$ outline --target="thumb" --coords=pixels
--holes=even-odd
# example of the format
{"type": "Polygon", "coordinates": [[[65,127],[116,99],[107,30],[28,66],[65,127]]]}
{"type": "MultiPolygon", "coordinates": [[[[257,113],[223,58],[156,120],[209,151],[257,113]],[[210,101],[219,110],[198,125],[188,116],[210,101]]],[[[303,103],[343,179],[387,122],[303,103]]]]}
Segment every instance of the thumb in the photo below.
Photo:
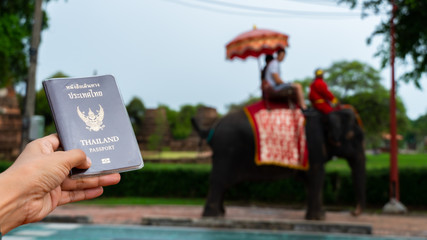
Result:
{"type": "Polygon", "coordinates": [[[55,152],[57,158],[65,164],[68,169],[69,170],[70,170],[75,167],[78,168],[82,169],[86,169],[90,167],[91,166],[91,162],[90,160],[82,150],[78,149],[67,150],[69,151],[59,152],[55,152]]]}

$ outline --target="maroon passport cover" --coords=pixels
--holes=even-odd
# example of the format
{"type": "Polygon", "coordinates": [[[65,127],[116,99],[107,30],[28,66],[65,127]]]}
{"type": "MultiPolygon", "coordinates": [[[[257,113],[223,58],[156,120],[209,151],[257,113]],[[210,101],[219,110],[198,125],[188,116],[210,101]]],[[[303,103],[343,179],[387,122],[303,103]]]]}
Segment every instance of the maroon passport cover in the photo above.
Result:
{"type": "Polygon", "coordinates": [[[64,150],[77,149],[83,150],[92,162],[92,166],[86,170],[78,169],[74,168],[71,172],[71,176],[75,178],[87,176],[101,175],[116,172],[121,172],[133,170],[143,167],[143,160],[125,107],[114,77],[110,75],[98,76],[80,78],[61,78],[51,79],[43,81],[43,85],[52,113],[60,140],[64,150]]]}

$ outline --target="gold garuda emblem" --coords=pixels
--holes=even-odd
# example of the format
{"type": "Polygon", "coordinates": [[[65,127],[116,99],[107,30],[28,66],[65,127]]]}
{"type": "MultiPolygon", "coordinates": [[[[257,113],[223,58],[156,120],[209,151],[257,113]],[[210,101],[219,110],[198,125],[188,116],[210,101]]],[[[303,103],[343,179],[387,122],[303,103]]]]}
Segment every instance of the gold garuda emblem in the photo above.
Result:
{"type": "Polygon", "coordinates": [[[104,113],[104,111],[101,105],[99,105],[99,110],[96,110],[97,114],[96,114],[89,108],[88,114],[86,115],[85,116],[85,112],[81,112],[79,108],[79,106],[77,106],[77,112],[81,120],[85,123],[87,127],[85,128],[90,131],[94,131],[96,132],[103,129],[106,125],[103,125],[104,113]]]}

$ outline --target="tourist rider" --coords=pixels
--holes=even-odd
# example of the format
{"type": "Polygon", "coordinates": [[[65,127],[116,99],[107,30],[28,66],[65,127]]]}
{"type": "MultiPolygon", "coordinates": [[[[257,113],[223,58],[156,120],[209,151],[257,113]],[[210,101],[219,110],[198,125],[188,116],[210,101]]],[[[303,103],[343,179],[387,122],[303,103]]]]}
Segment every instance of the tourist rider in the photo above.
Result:
{"type": "Polygon", "coordinates": [[[273,94],[276,95],[283,96],[284,99],[289,97],[288,89],[295,89],[297,97],[297,102],[301,109],[305,110],[306,108],[303,91],[301,85],[297,83],[285,83],[282,79],[280,75],[280,69],[279,64],[284,60],[286,53],[285,49],[279,49],[276,54],[277,54],[276,58],[272,60],[266,65],[265,72],[265,79],[273,90],[273,94]]]}
{"type": "Polygon", "coordinates": [[[315,77],[312,83],[311,82],[310,89],[309,98],[314,108],[323,113],[324,114],[328,114],[333,111],[335,107],[338,103],[338,99],[330,92],[326,83],[323,78],[324,72],[322,69],[316,69],[315,72],[315,77]]]}

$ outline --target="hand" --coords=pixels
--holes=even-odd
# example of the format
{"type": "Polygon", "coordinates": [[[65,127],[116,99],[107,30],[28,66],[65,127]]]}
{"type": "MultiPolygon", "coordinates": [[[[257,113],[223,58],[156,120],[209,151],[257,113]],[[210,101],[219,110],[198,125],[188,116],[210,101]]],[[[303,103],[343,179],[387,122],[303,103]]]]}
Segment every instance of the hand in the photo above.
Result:
{"type": "Polygon", "coordinates": [[[13,165],[0,175],[0,192],[1,196],[0,203],[0,224],[2,232],[6,233],[12,229],[23,224],[34,222],[41,220],[51,212],[58,206],[77,201],[95,198],[101,195],[104,192],[102,186],[106,186],[116,184],[120,181],[120,174],[113,174],[96,177],[77,179],[70,179],[68,175],[70,170],[75,167],[86,169],[90,167],[91,163],[83,151],[79,150],[61,151],[54,152],[58,149],[60,143],[56,133],[29,143],[13,165]]]}
{"type": "Polygon", "coordinates": [[[332,107],[335,107],[339,105],[340,103],[338,99],[334,97],[332,101],[331,100],[332,107]]]}

